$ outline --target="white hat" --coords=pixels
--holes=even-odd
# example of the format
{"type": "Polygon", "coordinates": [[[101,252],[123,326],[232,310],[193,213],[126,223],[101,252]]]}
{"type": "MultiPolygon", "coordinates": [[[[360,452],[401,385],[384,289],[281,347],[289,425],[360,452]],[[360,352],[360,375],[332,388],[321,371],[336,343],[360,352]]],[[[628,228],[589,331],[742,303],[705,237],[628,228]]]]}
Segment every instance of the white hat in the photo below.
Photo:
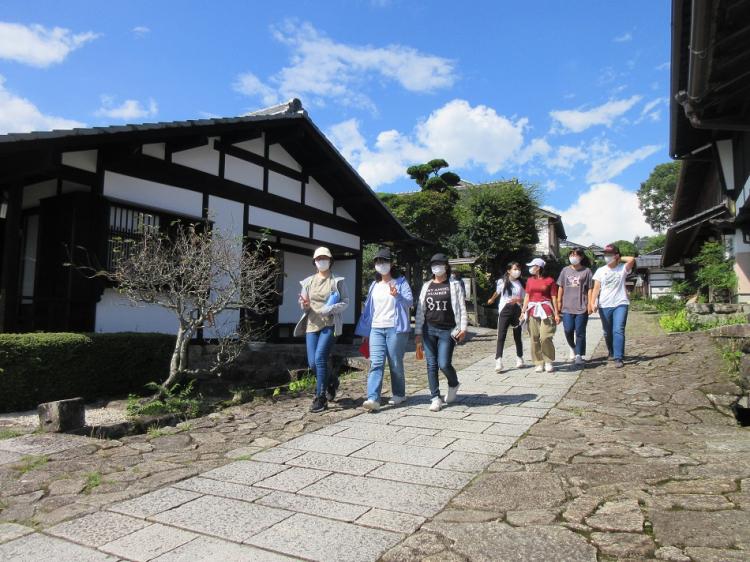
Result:
{"type": "Polygon", "coordinates": [[[537,266],[541,268],[545,267],[546,263],[543,259],[539,258],[534,258],[533,260],[525,265],[530,266],[537,266]]]}
{"type": "Polygon", "coordinates": [[[318,257],[325,256],[331,258],[332,258],[332,255],[330,251],[327,247],[320,247],[315,250],[314,254],[313,259],[317,259],[318,257]]]}

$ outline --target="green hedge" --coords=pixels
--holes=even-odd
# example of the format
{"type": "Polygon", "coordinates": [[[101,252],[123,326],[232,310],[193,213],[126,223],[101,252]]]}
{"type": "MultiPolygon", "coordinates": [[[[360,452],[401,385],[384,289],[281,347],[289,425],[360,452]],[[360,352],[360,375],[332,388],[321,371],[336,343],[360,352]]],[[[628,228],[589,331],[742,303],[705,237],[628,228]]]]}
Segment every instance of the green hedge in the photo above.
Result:
{"type": "Polygon", "coordinates": [[[0,413],[35,408],[39,403],[82,396],[87,399],[110,397],[134,392],[141,393],[145,384],[151,381],[161,382],[166,379],[175,342],[175,336],[151,333],[76,334],[72,333],[31,333],[27,334],[0,334],[0,413]]]}

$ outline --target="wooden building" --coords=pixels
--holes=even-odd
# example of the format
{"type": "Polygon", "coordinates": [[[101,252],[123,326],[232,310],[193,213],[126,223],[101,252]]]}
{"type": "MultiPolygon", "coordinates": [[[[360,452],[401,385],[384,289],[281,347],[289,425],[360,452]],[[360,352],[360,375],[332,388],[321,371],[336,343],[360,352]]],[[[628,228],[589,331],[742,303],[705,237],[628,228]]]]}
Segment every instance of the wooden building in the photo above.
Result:
{"type": "MultiPolygon", "coordinates": [[[[111,267],[113,238],[137,235],[137,227],[145,220],[165,227],[176,219],[210,219],[215,227],[238,236],[257,237],[263,231],[270,232],[272,244],[281,251],[283,264],[282,297],[276,316],[275,338],[287,339],[298,316],[299,280],[313,271],[311,257],[314,247],[328,245],[336,259],[335,272],[347,278],[352,296],[360,295],[362,279],[361,249],[364,243],[408,240],[410,235],[310,119],[297,99],[243,117],[0,135],[0,255],[0,329],[6,332],[29,331],[150,331],[175,333],[175,316],[160,307],[129,307],[115,289],[88,279],[65,265],[69,248],[84,247],[102,264],[111,267]]],[[[358,297],[345,314],[345,331],[351,331],[361,309],[358,297]]]]}
{"type": "Polygon", "coordinates": [[[738,300],[745,302],[750,301],[750,162],[750,72],[750,2],[739,0],[673,0],[672,21],[670,156],[683,162],[672,209],[672,226],[668,229],[663,258],[663,266],[671,266],[695,255],[706,240],[724,240],[728,257],[733,257],[738,278],[738,300]]]}

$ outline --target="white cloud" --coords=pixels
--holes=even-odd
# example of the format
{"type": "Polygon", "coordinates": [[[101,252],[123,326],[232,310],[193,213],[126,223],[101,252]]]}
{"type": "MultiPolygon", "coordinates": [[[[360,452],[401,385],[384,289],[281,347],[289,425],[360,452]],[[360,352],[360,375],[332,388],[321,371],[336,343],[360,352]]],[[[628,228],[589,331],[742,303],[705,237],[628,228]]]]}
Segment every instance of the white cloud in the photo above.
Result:
{"type": "Polygon", "coordinates": [[[74,120],[44,114],[30,101],[14,94],[5,88],[5,78],[0,75],[0,134],[13,133],[18,133],[56,129],[69,129],[77,127],[85,127],[85,124],[74,120]]]}
{"type": "Polygon", "coordinates": [[[617,176],[630,166],[654,154],[662,148],[660,145],[647,145],[631,151],[625,151],[613,150],[607,140],[600,140],[593,142],[590,148],[591,152],[591,166],[586,176],[587,183],[596,183],[609,181],[617,176]]]}
{"type": "Polygon", "coordinates": [[[562,145],[555,150],[553,155],[544,160],[546,165],[556,170],[569,171],[579,162],[584,161],[588,158],[588,154],[580,147],[562,145]]]}
{"type": "Polygon", "coordinates": [[[667,61],[655,67],[655,70],[661,71],[666,70],[670,68],[671,64],[669,61],[667,61]]]}
{"type": "Polygon", "coordinates": [[[556,190],[557,190],[558,186],[556,181],[552,179],[546,181],[543,185],[544,188],[547,193],[550,193],[556,190]]]}
{"type": "Polygon", "coordinates": [[[149,27],[143,26],[136,26],[131,30],[133,34],[137,37],[142,37],[147,34],[151,31],[149,27]]]}
{"type": "Polygon", "coordinates": [[[116,105],[114,97],[105,95],[101,97],[102,106],[95,112],[96,116],[120,120],[126,120],[141,119],[155,116],[158,112],[158,107],[156,101],[150,97],[147,106],[142,105],[140,101],[129,99],[123,101],[120,105],[116,105]]]}
{"type": "Polygon", "coordinates": [[[554,110],[550,112],[550,116],[560,125],[555,125],[553,129],[556,132],[568,132],[579,133],[593,126],[600,125],[611,127],[617,118],[623,115],[642,99],[641,96],[635,95],[627,99],[615,100],[611,100],[601,105],[588,110],[579,109],[575,110],[554,110]]]}
{"type": "Polygon", "coordinates": [[[264,105],[269,106],[274,105],[279,102],[279,98],[277,92],[272,88],[264,83],[253,73],[248,72],[239,75],[233,85],[234,90],[245,95],[259,98],[264,105]]]}
{"type": "Polygon", "coordinates": [[[359,128],[359,123],[353,119],[337,124],[328,131],[330,138],[370,185],[375,187],[392,182],[405,176],[405,170],[408,165],[436,158],[445,158],[454,169],[467,168],[480,168],[491,174],[498,172],[504,165],[514,163],[519,158],[528,158],[528,153],[545,153],[546,140],[538,139],[527,147],[523,146],[523,136],[528,121],[523,117],[514,121],[501,115],[492,108],[482,105],[472,107],[467,101],[455,99],[436,110],[423,121],[418,123],[411,134],[404,134],[393,129],[379,133],[373,146],[369,147],[359,128]]]}
{"type": "Polygon", "coordinates": [[[570,239],[583,244],[595,243],[601,245],[617,240],[632,240],[637,236],[655,234],[645,221],[639,206],[636,193],[626,190],[622,185],[607,182],[594,184],[566,209],[553,211],[561,215],[567,234],[570,239]]]}
{"type": "Polygon", "coordinates": [[[73,51],[100,36],[92,31],[74,34],[68,29],[57,27],[49,29],[39,25],[32,25],[28,26],[16,23],[0,22],[0,59],[9,60],[37,67],[45,67],[61,62],[73,51]]]}
{"type": "Polygon", "coordinates": [[[420,52],[413,48],[401,45],[391,45],[386,47],[356,46],[336,42],[317,30],[309,23],[288,22],[272,30],[273,38],[292,49],[291,63],[265,81],[250,73],[240,75],[235,84],[236,90],[261,99],[285,99],[300,97],[322,106],[328,98],[345,105],[376,109],[373,103],[363,91],[366,84],[374,79],[385,79],[395,82],[410,92],[430,92],[453,85],[456,79],[454,62],[449,59],[420,52]],[[249,85],[242,86],[249,79],[249,85]]]}
{"type": "Polygon", "coordinates": [[[631,41],[633,38],[632,34],[629,32],[624,33],[624,34],[617,36],[613,38],[613,42],[622,43],[631,41]]]}
{"type": "Polygon", "coordinates": [[[637,124],[649,118],[653,122],[658,122],[661,118],[661,106],[668,106],[668,98],[660,97],[652,100],[643,105],[639,118],[634,122],[637,124]]]}

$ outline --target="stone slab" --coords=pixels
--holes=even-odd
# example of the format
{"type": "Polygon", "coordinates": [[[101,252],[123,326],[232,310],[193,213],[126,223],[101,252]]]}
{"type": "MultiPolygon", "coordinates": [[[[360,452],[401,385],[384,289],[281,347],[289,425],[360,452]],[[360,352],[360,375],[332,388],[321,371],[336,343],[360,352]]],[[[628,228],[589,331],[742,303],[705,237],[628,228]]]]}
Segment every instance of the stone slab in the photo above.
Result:
{"type": "Polygon", "coordinates": [[[201,477],[247,485],[251,485],[259,481],[270,477],[287,469],[286,466],[273,463],[265,463],[253,461],[238,461],[222,466],[202,474],[201,477]]]}
{"type": "Polygon", "coordinates": [[[458,451],[484,454],[488,455],[501,456],[513,445],[514,441],[509,440],[505,442],[495,442],[481,441],[470,439],[458,439],[447,446],[448,449],[458,451]]]}
{"type": "Polygon", "coordinates": [[[713,512],[679,511],[657,511],[650,514],[655,538],[661,545],[689,546],[722,548],[733,547],[736,543],[748,540],[748,528],[750,528],[750,513],[746,511],[734,510],[713,512]]]}
{"type": "Polygon", "coordinates": [[[174,484],[173,487],[205,495],[210,495],[251,502],[267,494],[268,490],[260,489],[245,485],[199,477],[195,477],[174,484]]]}
{"type": "Polygon", "coordinates": [[[490,434],[501,435],[511,437],[519,437],[528,431],[530,426],[524,425],[517,425],[498,423],[494,423],[487,429],[485,433],[490,434]]]}
{"type": "Polygon", "coordinates": [[[288,465],[332,471],[359,476],[363,476],[384,463],[372,460],[349,457],[343,457],[336,455],[313,452],[308,452],[287,462],[288,465]]]}
{"type": "Polygon", "coordinates": [[[14,523],[0,523],[0,544],[16,539],[34,532],[34,529],[26,526],[14,523]]]}
{"type": "Polygon", "coordinates": [[[108,508],[111,511],[140,518],[147,518],[181,505],[199,497],[200,494],[190,491],[171,488],[165,488],[119,503],[113,505],[108,508]]]}
{"type": "Polygon", "coordinates": [[[0,450],[0,465],[7,464],[15,463],[21,459],[23,455],[19,453],[8,451],[0,450]]]}
{"type": "Polygon", "coordinates": [[[390,482],[385,486],[382,480],[374,478],[353,476],[341,474],[334,474],[300,491],[301,494],[329,499],[428,517],[437,513],[453,496],[456,492],[451,490],[400,482],[390,482]]]}
{"type": "Polygon", "coordinates": [[[48,455],[53,454],[73,448],[85,445],[92,444],[100,445],[103,441],[85,437],[66,434],[28,434],[23,436],[8,439],[0,440],[0,450],[14,452],[23,455],[48,455]]]}
{"type": "Polygon", "coordinates": [[[473,473],[482,471],[494,461],[496,457],[475,453],[457,451],[453,451],[435,466],[435,468],[445,470],[454,470],[473,473]]]}
{"type": "Polygon", "coordinates": [[[403,535],[377,529],[372,529],[304,514],[296,514],[290,518],[250,538],[249,542],[254,545],[283,552],[290,555],[323,562],[369,562],[378,559],[383,553],[401,540],[403,535]]]}
{"type": "Polygon", "coordinates": [[[305,453],[302,451],[280,447],[275,447],[273,448],[264,450],[253,455],[252,460],[260,462],[283,464],[290,460],[300,456],[305,453]]]}
{"type": "Polygon", "coordinates": [[[442,430],[436,435],[439,437],[450,437],[456,439],[469,439],[474,441],[478,441],[498,443],[516,442],[516,438],[508,436],[485,433],[471,433],[448,430],[442,430]]]}
{"type": "Polygon", "coordinates": [[[232,499],[205,496],[166,512],[162,513],[152,518],[154,521],[238,542],[242,542],[252,535],[269,527],[290,516],[290,512],[232,499]]]}
{"type": "Polygon", "coordinates": [[[468,421],[476,421],[517,425],[524,425],[528,428],[539,419],[535,417],[527,417],[520,415],[506,415],[505,413],[499,414],[471,414],[465,419],[468,421]]]}
{"type": "Polygon", "coordinates": [[[391,424],[407,427],[414,427],[432,429],[449,429],[471,433],[480,433],[489,428],[492,424],[488,422],[467,421],[444,418],[439,417],[439,412],[434,416],[405,416],[394,420],[391,424]]]}
{"type": "Polygon", "coordinates": [[[398,444],[403,444],[418,434],[405,431],[399,427],[387,425],[367,424],[357,424],[347,428],[346,430],[336,435],[337,437],[359,439],[369,441],[398,444]]]}
{"type": "Polygon", "coordinates": [[[162,554],[191,541],[199,535],[193,533],[157,524],[152,524],[145,528],[99,547],[103,551],[138,562],[147,562],[162,554]]]}
{"type": "Polygon", "coordinates": [[[219,539],[201,536],[154,559],[153,562],[290,562],[296,559],[263,550],[247,545],[242,545],[219,539]]]}
{"type": "Polygon", "coordinates": [[[0,545],[0,560],[11,562],[35,562],[51,560],[62,562],[117,562],[118,558],[95,550],[54,537],[34,533],[0,545]]]}
{"type": "Polygon", "coordinates": [[[330,472],[298,467],[292,467],[285,471],[256,483],[254,486],[290,492],[295,492],[331,474],[330,472]]]}
{"type": "Polygon", "coordinates": [[[358,458],[363,458],[380,461],[414,465],[432,467],[448,455],[450,451],[443,449],[431,448],[416,446],[391,444],[387,443],[376,442],[356,452],[351,456],[358,458]]]}
{"type": "Polygon", "coordinates": [[[502,511],[540,509],[556,507],[565,501],[566,495],[559,477],[553,474],[538,472],[488,473],[482,476],[453,500],[453,504],[458,507],[496,511],[502,511]]]}
{"type": "Polygon", "coordinates": [[[432,486],[458,490],[462,488],[472,480],[474,474],[457,471],[442,470],[425,467],[392,463],[386,463],[368,474],[368,477],[432,486]]]}
{"type": "Polygon", "coordinates": [[[336,436],[329,436],[313,434],[307,434],[280,445],[281,447],[315,452],[346,456],[368,445],[370,441],[358,439],[349,439],[336,436]]]}
{"type": "Polygon", "coordinates": [[[415,532],[425,521],[423,517],[374,508],[370,510],[359,518],[356,522],[357,524],[381,529],[394,532],[410,534],[415,532]]]}
{"type": "Polygon", "coordinates": [[[311,515],[317,515],[343,521],[353,521],[368,511],[369,507],[289,493],[280,492],[273,492],[259,499],[256,503],[263,505],[311,515]]]}
{"type": "Polygon", "coordinates": [[[444,448],[454,441],[455,441],[455,438],[435,435],[418,435],[413,437],[406,442],[406,444],[414,446],[437,448],[444,448]]]}
{"type": "Polygon", "coordinates": [[[117,513],[107,512],[97,512],[56,525],[46,530],[47,533],[92,547],[98,547],[118,539],[124,536],[144,528],[149,525],[146,521],[117,513]]]}

